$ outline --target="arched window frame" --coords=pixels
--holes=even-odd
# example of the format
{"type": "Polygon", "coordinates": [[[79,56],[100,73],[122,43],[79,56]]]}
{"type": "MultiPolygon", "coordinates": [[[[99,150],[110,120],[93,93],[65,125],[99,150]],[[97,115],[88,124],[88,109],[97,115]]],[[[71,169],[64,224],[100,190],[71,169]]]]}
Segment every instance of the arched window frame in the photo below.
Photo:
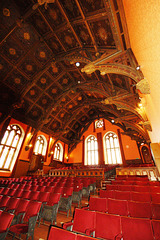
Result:
{"type": "Polygon", "coordinates": [[[117,134],[111,131],[110,131],[106,133],[103,138],[104,150],[105,165],[106,164],[122,164],[122,159],[120,150],[119,141],[117,134]],[[106,138],[109,137],[109,140],[107,144],[106,142],[106,138]],[[113,138],[113,142],[112,140],[113,138]],[[108,157],[109,156],[111,157],[108,157]]]}
{"type": "Polygon", "coordinates": [[[7,171],[12,171],[19,153],[24,137],[25,134],[24,131],[20,125],[16,124],[9,124],[7,128],[1,141],[0,146],[0,170],[7,171]],[[18,138],[18,139],[15,138],[19,137],[18,138]]]}
{"type": "Polygon", "coordinates": [[[102,128],[104,124],[103,121],[103,119],[98,119],[100,120],[95,121],[95,128],[97,129],[98,128],[102,128]]]}
{"type": "Polygon", "coordinates": [[[63,157],[63,147],[61,143],[56,143],[55,146],[53,155],[53,159],[56,160],[61,161],[62,163],[63,157]]]}
{"type": "Polygon", "coordinates": [[[89,135],[85,140],[85,165],[98,165],[99,161],[98,150],[98,145],[97,138],[93,135],[89,135]],[[91,159],[88,157],[91,156],[91,159]]]}
{"type": "Polygon", "coordinates": [[[34,149],[33,151],[35,155],[39,155],[37,154],[44,156],[46,155],[47,145],[47,141],[45,137],[46,136],[41,135],[38,135],[36,139],[35,146],[34,144],[34,149]]]}

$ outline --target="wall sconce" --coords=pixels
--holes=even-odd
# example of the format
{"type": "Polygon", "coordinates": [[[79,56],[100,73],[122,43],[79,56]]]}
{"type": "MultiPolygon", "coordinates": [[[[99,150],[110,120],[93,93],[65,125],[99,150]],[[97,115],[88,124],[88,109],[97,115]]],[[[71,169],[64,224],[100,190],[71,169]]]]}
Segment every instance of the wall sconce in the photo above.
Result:
{"type": "Polygon", "coordinates": [[[66,160],[68,163],[69,159],[69,158],[70,157],[66,156],[66,160]]]}

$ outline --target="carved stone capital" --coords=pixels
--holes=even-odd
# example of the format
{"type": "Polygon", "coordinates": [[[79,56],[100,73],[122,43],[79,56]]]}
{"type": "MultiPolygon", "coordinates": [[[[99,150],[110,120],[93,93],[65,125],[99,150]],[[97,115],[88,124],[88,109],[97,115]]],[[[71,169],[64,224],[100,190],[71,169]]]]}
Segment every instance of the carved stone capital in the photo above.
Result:
{"type": "Polygon", "coordinates": [[[137,91],[138,90],[143,94],[150,94],[150,87],[148,81],[145,79],[144,79],[140,81],[136,84],[137,91]]]}

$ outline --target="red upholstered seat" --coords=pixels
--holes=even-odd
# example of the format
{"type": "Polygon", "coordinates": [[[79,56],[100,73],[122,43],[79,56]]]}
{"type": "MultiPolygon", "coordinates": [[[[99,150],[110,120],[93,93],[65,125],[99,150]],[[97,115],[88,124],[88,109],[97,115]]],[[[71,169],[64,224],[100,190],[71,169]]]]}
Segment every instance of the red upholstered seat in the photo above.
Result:
{"type": "Polygon", "coordinates": [[[140,202],[128,201],[128,204],[129,214],[131,217],[142,218],[150,218],[151,220],[152,216],[151,204],[146,202],[140,202]]]}
{"type": "Polygon", "coordinates": [[[10,198],[6,205],[5,211],[9,211],[12,212],[10,211],[14,212],[18,204],[20,199],[18,198],[12,198],[14,197],[10,198]]]}
{"type": "Polygon", "coordinates": [[[5,239],[6,236],[8,232],[8,230],[11,224],[12,220],[14,216],[13,214],[6,212],[1,212],[0,210],[0,239],[5,239]]]}
{"type": "Polygon", "coordinates": [[[160,220],[160,203],[153,203],[151,204],[152,212],[152,218],[155,219],[160,220]]]}
{"type": "Polygon", "coordinates": [[[60,193],[50,193],[49,195],[49,199],[47,201],[47,205],[52,206],[55,204],[57,204],[59,202],[61,195],[60,193]]]}
{"type": "Polygon", "coordinates": [[[1,197],[3,198],[0,199],[0,209],[5,209],[6,205],[7,207],[7,202],[9,201],[10,197],[5,195],[1,197]]]}
{"type": "Polygon", "coordinates": [[[27,190],[23,190],[22,195],[21,193],[21,198],[28,199],[29,195],[31,191],[27,190]]]}
{"type": "Polygon", "coordinates": [[[118,190],[119,185],[107,184],[106,185],[106,190],[118,190]]]}
{"type": "Polygon", "coordinates": [[[146,192],[150,192],[150,186],[144,186],[134,185],[133,187],[133,191],[138,192],[143,192],[141,193],[146,192]]]}
{"type": "Polygon", "coordinates": [[[127,191],[119,191],[115,190],[115,199],[126,200],[131,200],[131,192],[127,191]]]}
{"type": "Polygon", "coordinates": [[[9,189],[8,193],[7,191],[7,196],[14,196],[14,195],[16,191],[16,189],[9,189]]]}
{"type": "Polygon", "coordinates": [[[121,217],[121,221],[122,231],[123,240],[152,240],[154,239],[153,234],[151,223],[152,222],[148,219],[135,218],[127,217],[121,217]]]}
{"type": "Polygon", "coordinates": [[[104,198],[90,197],[89,204],[89,210],[93,211],[106,212],[107,212],[108,209],[107,204],[107,200],[108,199],[104,198]]]}
{"type": "Polygon", "coordinates": [[[48,237],[47,240],[75,240],[76,238],[76,234],[72,232],[68,231],[65,230],[60,228],[54,227],[52,226],[49,231],[48,237]]]}
{"type": "Polygon", "coordinates": [[[108,213],[110,214],[114,214],[122,216],[128,216],[129,212],[128,211],[128,204],[127,200],[112,199],[108,198],[108,213]]]}
{"type": "Polygon", "coordinates": [[[101,190],[101,188],[99,194],[101,198],[113,198],[114,200],[115,196],[115,190],[101,190]]]}
{"type": "Polygon", "coordinates": [[[27,184],[24,186],[24,190],[30,190],[31,186],[30,184],[27,184]]]}
{"type": "Polygon", "coordinates": [[[15,194],[14,192],[14,197],[18,197],[17,198],[21,197],[22,193],[23,193],[23,189],[16,189],[15,194]]]}
{"type": "Polygon", "coordinates": [[[94,230],[95,226],[95,212],[93,211],[89,211],[81,209],[76,208],[75,211],[74,218],[73,222],[67,223],[66,222],[63,226],[64,229],[71,229],[71,226],[73,227],[72,230],[75,232],[84,233],[84,235],[87,231],[88,230],[94,230]]]}
{"type": "Polygon", "coordinates": [[[30,191],[30,193],[28,197],[28,199],[33,201],[38,200],[38,197],[40,192],[38,191],[30,191]]]}
{"type": "Polygon", "coordinates": [[[15,212],[14,214],[17,215],[20,213],[21,213],[25,212],[29,203],[29,200],[24,199],[20,199],[16,207],[15,212]]]}
{"type": "Polygon", "coordinates": [[[7,195],[10,189],[8,188],[3,188],[2,192],[0,193],[3,195],[7,195]]]}
{"type": "Polygon", "coordinates": [[[153,193],[160,193],[160,186],[150,186],[150,192],[153,193]]]}
{"type": "Polygon", "coordinates": [[[116,190],[123,191],[132,191],[133,187],[132,185],[118,185],[118,189],[116,190]]]}
{"type": "Polygon", "coordinates": [[[37,191],[38,185],[32,185],[30,189],[30,191],[37,191]]]}
{"type": "Polygon", "coordinates": [[[38,187],[36,191],[39,191],[44,192],[46,188],[46,186],[42,185],[44,186],[38,186],[38,187]]]}
{"type": "Polygon", "coordinates": [[[151,221],[154,235],[154,239],[157,240],[159,240],[160,238],[160,220],[153,220],[151,221]]]}
{"type": "Polygon", "coordinates": [[[22,219],[23,221],[22,223],[16,224],[11,226],[9,230],[13,235],[15,238],[15,235],[23,234],[27,234],[27,240],[31,235],[33,240],[34,230],[36,223],[38,215],[39,212],[41,207],[41,203],[39,202],[33,201],[29,201],[28,205],[27,206],[24,218],[22,219]]]}
{"type": "Polygon", "coordinates": [[[153,203],[160,203],[160,193],[151,193],[151,198],[153,203]]]}
{"type": "Polygon", "coordinates": [[[46,186],[45,192],[54,192],[54,187],[52,186],[46,186]]]}
{"type": "Polygon", "coordinates": [[[77,240],[94,240],[94,238],[88,236],[77,234],[76,239],[77,240]]]}
{"type": "Polygon", "coordinates": [[[116,239],[116,236],[120,235],[121,233],[120,216],[112,215],[109,214],[96,212],[96,216],[95,231],[95,237],[105,239],[116,239]]]}
{"type": "Polygon", "coordinates": [[[141,202],[151,202],[151,196],[149,192],[143,192],[145,193],[137,192],[131,192],[131,200],[141,202]]]}
{"type": "Polygon", "coordinates": [[[38,201],[43,203],[48,201],[50,194],[49,192],[39,192],[39,194],[37,200],[38,201]]]}

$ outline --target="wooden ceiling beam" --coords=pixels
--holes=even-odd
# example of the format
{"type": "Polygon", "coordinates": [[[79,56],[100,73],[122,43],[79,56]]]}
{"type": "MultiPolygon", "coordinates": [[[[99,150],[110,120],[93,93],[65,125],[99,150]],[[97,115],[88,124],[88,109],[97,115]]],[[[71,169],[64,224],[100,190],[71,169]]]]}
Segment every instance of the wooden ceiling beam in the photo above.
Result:
{"type": "Polygon", "coordinates": [[[86,20],[85,16],[81,7],[79,3],[79,0],[75,0],[76,3],[78,7],[81,14],[82,18],[83,19],[88,31],[93,43],[93,45],[95,49],[96,53],[98,53],[98,48],[95,40],[92,33],[87,21],[86,20]]]}

